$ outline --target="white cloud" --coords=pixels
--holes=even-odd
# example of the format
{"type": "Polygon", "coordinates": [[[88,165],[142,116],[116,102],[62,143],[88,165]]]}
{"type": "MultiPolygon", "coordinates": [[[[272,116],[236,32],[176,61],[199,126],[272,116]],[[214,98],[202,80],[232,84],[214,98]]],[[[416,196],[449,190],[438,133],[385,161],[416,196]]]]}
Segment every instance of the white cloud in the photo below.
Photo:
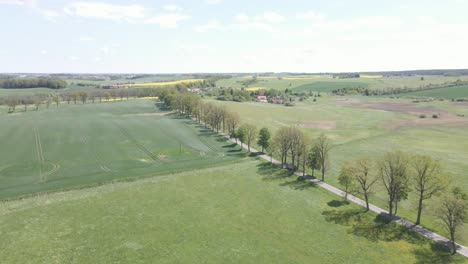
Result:
{"type": "Polygon", "coordinates": [[[223,28],[217,21],[213,20],[205,24],[199,26],[195,28],[195,31],[201,33],[203,33],[209,31],[219,30],[223,28]]]}
{"type": "Polygon", "coordinates": [[[53,22],[56,22],[56,18],[60,17],[62,15],[56,11],[48,9],[43,9],[41,10],[40,11],[41,16],[42,15],[47,19],[53,22]]]}
{"type": "Polygon", "coordinates": [[[48,51],[46,50],[41,50],[40,53],[44,55],[48,53],[48,51]]]}
{"type": "Polygon", "coordinates": [[[247,15],[243,14],[239,14],[235,17],[236,21],[243,23],[245,23],[249,21],[249,17],[247,15]]]}
{"type": "Polygon", "coordinates": [[[242,13],[235,16],[236,23],[234,26],[241,29],[250,30],[260,30],[267,31],[271,32],[276,31],[276,27],[273,25],[284,21],[284,17],[277,13],[272,11],[266,11],[261,14],[257,15],[252,18],[247,15],[242,13]]]}
{"type": "Polygon", "coordinates": [[[78,39],[82,42],[90,42],[96,40],[92,37],[87,36],[83,36],[78,39]]]}
{"type": "Polygon", "coordinates": [[[304,20],[315,21],[322,21],[325,19],[325,15],[318,13],[314,11],[306,11],[308,12],[300,13],[296,14],[296,18],[304,20]]]}
{"type": "Polygon", "coordinates": [[[222,3],[224,1],[222,0],[205,0],[206,3],[209,4],[213,5],[222,3]]]}
{"type": "Polygon", "coordinates": [[[277,13],[272,11],[265,11],[265,12],[261,14],[256,16],[256,20],[259,21],[263,21],[269,23],[279,23],[284,21],[284,17],[277,13]]]}
{"type": "Polygon", "coordinates": [[[80,60],[80,57],[76,56],[72,55],[74,56],[70,56],[69,59],[72,61],[76,61],[80,60]]]}
{"type": "Polygon", "coordinates": [[[36,0],[0,0],[0,4],[11,5],[23,6],[32,7],[36,6],[37,3],[36,0]]]}
{"type": "Polygon", "coordinates": [[[100,51],[105,55],[109,55],[110,51],[111,50],[107,47],[104,47],[100,48],[100,51]]]}
{"type": "Polygon", "coordinates": [[[144,6],[134,4],[130,5],[122,5],[112,4],[97,2],[75,2],[70,4],[64,8],[65,13],[75,16],[90,18],[132,21],[142,19],[146,16],[146,10],[144,6]]]}
{"type": "Polygon", "coordinates": [[[175,28],[177,27],[179,22],[186,20],[190,18],[190,16],[179,14],[170,13],[168,14],[163,14],[150,18],[146,20],[146,23],[151,24],[157,24],[162,28],[175,28]]]}
{"type": "Polygon", "coordinates": [[[180,11],[183,9],[181,8],[176,5],[171,4],[169,5],[162,6],[164,7],[162,8],[168,11],[180,11]]]}

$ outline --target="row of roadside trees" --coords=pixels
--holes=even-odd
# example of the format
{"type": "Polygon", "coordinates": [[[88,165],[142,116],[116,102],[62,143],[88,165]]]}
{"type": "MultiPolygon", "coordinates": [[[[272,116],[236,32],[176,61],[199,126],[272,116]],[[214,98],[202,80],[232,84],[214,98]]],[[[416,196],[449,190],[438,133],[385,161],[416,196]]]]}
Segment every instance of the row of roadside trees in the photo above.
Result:
{"type": "MultiPolygon", "coordinates": [[[[385,190],[388,198],[388,211],[391,217],[398,212],[398,203],[408,198],[411,191],[416,192],[417,202],[416,224],[420,224],[425,202],[431,198],[443,196],[436,211],[437,217],[441,219],[450,236],[452,247],[455,253],[455,246],[456,232],[467,219],[468,197],[460,188],[453,188],[449,191],[449,181],[444,175],[439,162],[426,155],[410,155],[400,151],[393,151],[385,154],[381,159],[374,161],[363,159],[347,163],[342,167],[338,181],[343,187],[347,196],[348,192],[355,192],[365,199],[367,211],[369,208],[369,199],[379,186],[379,190],[385,190]]],[[[199,122],[211,127],[218,132],[223,132],[242,144],[246,144],[249,151],[256,141],[262,152],[266,151],[272,157],[278,157],[283,168],[287,168],[293,171],[301,169],[305,176],[306,169],[310,169],[313,177],[316,170],[320,171],[322,181],[325,181],[325,174],[330,167],[331,163],[329,156],[332,148],[332,141],[323,134],[312,140],[300,129],[294,126],[280,128],[272,135],[269,129],[264,127],[259,130],[256,125],[242,122],[238,113],[229,110],[223,105],[202,101],[199,96],[189,93],[172,93],[162,98],[167,105],[181,114],[192,117],[199,122]]]]}
{"type": "Polygon", "coordinates": [[[99,102],[99,103],[117,100],[121,100],[138,97],[155,97],[164,93],[168,94],[177,92],[173,89],[165,88],[123,88],[121,89],[103,89],[81,90],[76,91],[70,90],[52,94],[14,95],[5,96],[0,98],[0,105],[4,105],[8,106],[10,112],[15,112],[18,105],[19,106],[23,106],[25,111],[27,111],[28,107],[33,105],[37,111],[42,104],[47,108],[49,108],[51,104],[55,104],[57,108],[61,102],[71,103],[75,104],[79,103],[84,104],[91,101],[92,103],[99,102]]]}

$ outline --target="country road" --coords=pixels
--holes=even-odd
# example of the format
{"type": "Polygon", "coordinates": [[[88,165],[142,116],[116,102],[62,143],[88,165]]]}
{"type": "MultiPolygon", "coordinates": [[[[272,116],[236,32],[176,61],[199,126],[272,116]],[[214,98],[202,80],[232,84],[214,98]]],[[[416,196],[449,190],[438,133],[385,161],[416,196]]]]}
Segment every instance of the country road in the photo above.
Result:
{"type": "MultiPolygon", "coordinates": [[[[451,244],[450,240],[440,235],[404,219],[397,216],[393,216],[392,220],[406,227],[411,229],[432,240],[445,245],[451,249],[451,244]]],[[[314,178],[315,179],[310,179],[310,181],[323,188],[342,197],[345,197],[345,192],[331,185],[314,178]]],[[[369,209],[375,213],[389,216],[389,212],[381,208],[372,204],[369,204],[369,209]]],[[[348,200],[363,207],[367,207],[365,201],[355,196],[348,194],[348,200]]],[[[276,165],[281,167],[281,163],[278,161],[265,154],[260,154],[257,156],[276,165]]],[[[458,253],[468,258],[468,247],[456,243],[458,253]]],[[[219,131],[218,133],[234,143],[241,145],[224,133],[219,131]]],[[[250,148],[250,152],[255,153],[262,153],[251,147],[250,148]]],[[[300,176],[304,174],[300,171],[296,171],[295,174],[300,176]]],[[[241,146],[246,150],[248,150],[248,147],[245,143],[241,146]]]]}

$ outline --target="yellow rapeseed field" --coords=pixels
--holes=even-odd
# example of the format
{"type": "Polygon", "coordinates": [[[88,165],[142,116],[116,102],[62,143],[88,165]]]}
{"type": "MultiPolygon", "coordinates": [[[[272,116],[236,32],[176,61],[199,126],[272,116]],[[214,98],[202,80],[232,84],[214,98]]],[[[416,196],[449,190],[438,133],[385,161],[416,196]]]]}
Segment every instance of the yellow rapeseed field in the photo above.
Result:
{"type": "Polygon", "coordinates": [[[376,78],[383,78],[383,75],[365,75],[361,74],[360,77],[361,78],[367,78],[371,79],[376,78]]]}
{"type": "Polygon", "coordinates": [[[128,86],[132,87],[139,86],[165,86],[181,84],[186,83],[190,83],[199,82],[204,80],[206,79],[186,79],[182,80],[173,81],[159,82],[141,83],[132,84],[128,84],[128,86]]]}
{"type": "Polygon", "coordinates": [[[255,91],[262,90],[266,89],[266,87],[249,87],[244,90],[249,91],[255,91]]]}

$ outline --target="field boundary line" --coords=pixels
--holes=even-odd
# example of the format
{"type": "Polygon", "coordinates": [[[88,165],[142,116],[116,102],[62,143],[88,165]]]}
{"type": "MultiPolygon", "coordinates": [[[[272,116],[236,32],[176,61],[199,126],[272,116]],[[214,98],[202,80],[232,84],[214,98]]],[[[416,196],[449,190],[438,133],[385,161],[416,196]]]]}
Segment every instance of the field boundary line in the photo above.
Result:
{"type": "MultiPolygon", "coordinates": [[[[397,223],[406,227],[428,238],[449,248],[452,248],[450,240],[444,237],[421,226],[417,225],[410,221],[405,219],[398,216],[394,216],[390,219],[397,223]]],[[[319,186],[341,197],[345,197],[346,193],[343,191],[337,188],[318,179],[314,178],[309,180],[318,186],[319,186]]],[[[383,215],[388,217],[389,215],[388,211],[370,203],[369,204],[369,209],[374,212],[378,214],[383,215]]],[[[347,194],[348,200],[354,203],[363,207],[367,207],[365,201],[353,195],[347,194]]],[[[281,164],[280,162],[265,154],[259,154],[257,156],[281,168],[281,164]]],[[[458,253],[468,258],[468,247],[460,244],[456,243],[457,254],[458,253]]],[[[217,132],[221,135],[228,140],[235,143],[240,146],[246,150],[248,150],[248,146],[245,144],[241,144],[222,132],[217,132]]],[[[295,171],[294,174],[298,176],[303,176],[303,173],[300,171],[295,171]]],[[[250,148],[250,152],[255,153],[262,153],[251,147],[250,148]]],[[[306,175],[307,177],[311,177],[310,175],[306,175]]]]}

